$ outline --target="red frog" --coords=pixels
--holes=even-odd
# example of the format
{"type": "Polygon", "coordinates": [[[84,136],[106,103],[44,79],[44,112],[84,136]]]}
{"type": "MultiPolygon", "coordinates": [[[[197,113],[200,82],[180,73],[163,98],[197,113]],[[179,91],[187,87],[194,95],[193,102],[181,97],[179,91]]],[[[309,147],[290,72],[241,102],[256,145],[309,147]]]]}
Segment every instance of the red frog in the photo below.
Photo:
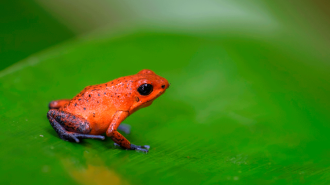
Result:
{"type": "Polygon", "coordinates": [[[152,71],[145,69],[134,75],[119,78],[103,84],[88,86],[71,100],[59,100],[50,102],[49,107],[50,109],[47,114],[50,123],[61,139],[71,141],[80,142],[79,139],[88,138],[105,140],[105,136],[99,135],[104,133],[114,141],[118,145],[126,149],[148,152],[149,147],[148,145],[140,146],[132,144],[116,130],[128,131],[127,126],[120,125],[129,115],[141,108],[151,105],[154,100],[164,93],[169,86],[168,81],[164,78],[157,75],[152,71]]]}

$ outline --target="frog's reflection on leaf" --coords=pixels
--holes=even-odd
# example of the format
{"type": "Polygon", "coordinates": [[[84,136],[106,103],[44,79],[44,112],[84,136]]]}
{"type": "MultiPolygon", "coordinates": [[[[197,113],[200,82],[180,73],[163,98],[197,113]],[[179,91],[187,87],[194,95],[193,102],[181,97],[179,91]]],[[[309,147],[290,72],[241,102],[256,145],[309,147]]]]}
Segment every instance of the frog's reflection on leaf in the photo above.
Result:
{"type": "Polygon", "coordinates": [[[77,165],[75,160],[69,159],[70,158],[62,159],[61,161],[63,165],[73,179],[80,184],[91,185],[89,184],[98,185],[112,184],[115,185],[129,185],[129,184],[126,180],[121,177],[114,171],[108,168],[104,163],[101,158],[97,157],[98,156],[89,157],[89,156],[88,152],[84,152],[84,157],[86,160],[86,165],[77,165]]]}

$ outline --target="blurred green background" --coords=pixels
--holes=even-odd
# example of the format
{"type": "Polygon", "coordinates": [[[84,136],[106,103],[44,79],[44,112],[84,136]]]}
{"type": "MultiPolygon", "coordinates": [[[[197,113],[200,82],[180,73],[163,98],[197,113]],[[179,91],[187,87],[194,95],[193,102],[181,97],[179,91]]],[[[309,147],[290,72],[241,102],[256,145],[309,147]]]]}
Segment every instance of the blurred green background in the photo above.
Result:
{"type": "Polygon", "coordinates": [[[248,2],[224,0],[220,1],[156,0],[97,0],[93,1],[79,0],[67,1],[63,0],[0,1],[0,8],[0,117],[2,125],[0,140],[0,184],[329,184],[330,180],[330,136],[329,94],[330,44],[329,4],[325,1],[292,1],[288,2],[252,0],[248,2]],[[88,85],[103,83],[122,76],[134,74],[144,68],[151,69],[169,80],[172,87],[149,107],[134,113],[124,122],[132,125],[132,133],[125,136],[134,144],[149,144],[151,148],[148,154],[123,150],[114,147],[110,138],[104,141],[86,140],[80,144],[65,142],[58,137],[46,118],[47,106],[51,100],[73,97],[88,85]]]}

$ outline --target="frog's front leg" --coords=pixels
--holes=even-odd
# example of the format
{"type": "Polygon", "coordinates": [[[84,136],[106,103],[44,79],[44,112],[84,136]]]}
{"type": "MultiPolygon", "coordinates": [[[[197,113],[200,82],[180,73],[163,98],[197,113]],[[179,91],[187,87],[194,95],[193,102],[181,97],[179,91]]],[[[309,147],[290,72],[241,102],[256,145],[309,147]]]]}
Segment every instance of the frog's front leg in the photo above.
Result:
{"type": "Polygon", "coordinates": [[[117,111],[114,116],[114,117],[107,130],[106,135],[112,139],[115,143],[122,147],[126,149],[137,150],[143,151],[144,152],[148,152],[149,146],[145,145],[146,146],[138,146],[130,143],[125,137],[120,134],[117,130],[122,121],[126,119],[128,117],[129,113],[124,111],[117,111]]]}
{"type": "Polygon", "coordinates": [[[58,109],[67,103],[69,103],[70,100],[66,99],[61,99],[63,100],[59,100],[51,101],[48,106],[49,106],[49,109],[58,109]]]}
{"type": "Polygon", "coordinates": [[[84,139],[82,138],[100,139],[104,141],[105,137],[101,135],[92,135],[88,134],[91,132],[90,124],[87,120],[80,116],[69,113],[64,111],[60,111],[55,109],[52,109],[48,111],[47,116],[50,122],[50,123],[61,139],[71,141],[80,142],[79,138],[84,139]]]}

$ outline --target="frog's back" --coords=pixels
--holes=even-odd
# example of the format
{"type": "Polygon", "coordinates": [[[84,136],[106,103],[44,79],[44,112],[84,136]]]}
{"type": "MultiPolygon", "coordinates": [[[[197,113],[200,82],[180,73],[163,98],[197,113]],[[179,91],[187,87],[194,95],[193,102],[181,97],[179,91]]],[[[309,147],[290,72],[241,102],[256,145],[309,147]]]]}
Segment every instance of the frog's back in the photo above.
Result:
{"type": "Polygon", "coordinates": [[[112,118],[116,111],[120,110],[127,111],[131,105],[132,99],[130,92],[132,88],[129,83],[124,83],[128,81],[127,80],[121,78],[99,85],[88,86],[72,99],[71,98],[70,102],[61,108],[59,109],[61,110],[82,116],[90,122],[94,122],[107,124],[111,122],[112,118]]]}

